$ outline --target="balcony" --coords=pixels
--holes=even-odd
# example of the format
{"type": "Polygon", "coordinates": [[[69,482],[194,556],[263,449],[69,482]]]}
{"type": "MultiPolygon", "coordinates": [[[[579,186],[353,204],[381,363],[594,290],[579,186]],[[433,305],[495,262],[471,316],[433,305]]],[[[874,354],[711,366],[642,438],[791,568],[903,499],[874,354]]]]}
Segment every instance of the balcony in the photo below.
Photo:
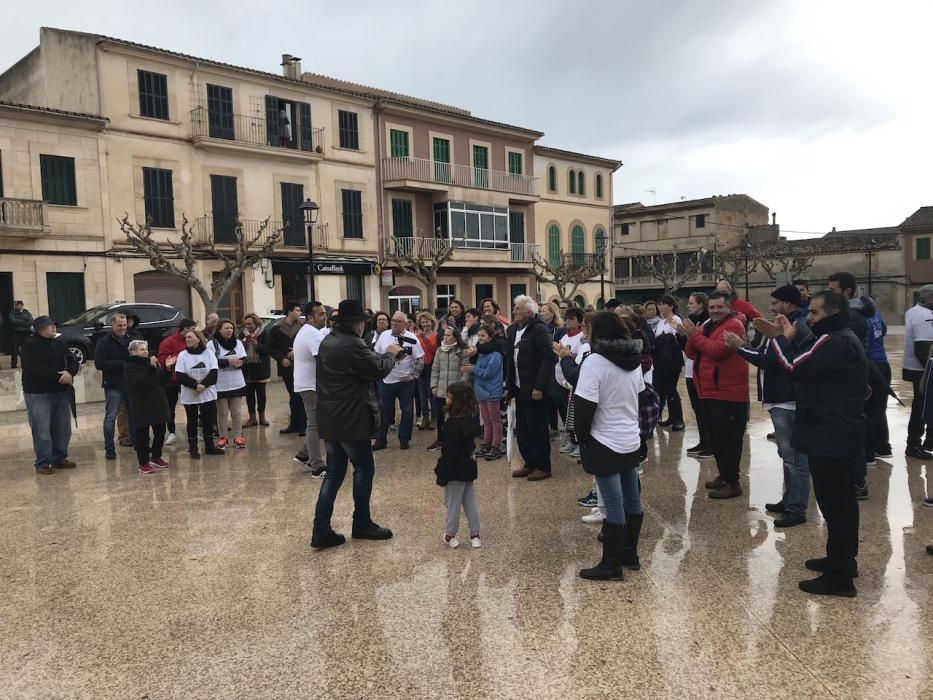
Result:
{"type": "MultiPolygon", "coordinates": [[[[235,222],[205,215],[195,220],[192,226],[193,246],[205,246],[213,243],[218,246],[233,246],[236,242],[235,222]]],[[[275,246],[276,250],[294,250],[307,251],[306,228],[303,224],[299,226],[284,226],[281,221],[270,220],[267,226],[256,243],[257,247],[265,245],[276,231],[282,230],[282,237],[275,246]]],[[[328,223],[320,223],[313,226],[312,237],[315,250],[324,250],[328,249],[328,223]]],[[[264,220],[248,219],[240,219],[244,235],[250,240],[258,236],[264,220]]]]}
{"type": "Polygon", "coordinates": [[[20,239],[38,238],[50,231],[48,224],[44,202],[37,200],[32,200],[5,198],[0,198],[0,237],[20,239]]]}
{"type": "Polygon", "coordinates": [[[440,238],[392,237],[385,240],[383,248],[384,257],[388,259],[396,257],[411,256],[430,259],[444,247],[453,244],[454,249],[453,262],[472,262],[493,264],[504,263],[516,263],[524,265],[530,265],[535,255],[539,254],[540,246],[536,244],[516,243],[491,244],[478,246],[470,242],[440,238]]]}
{"type": "Polygon", "coordinates": [[[519,175],[500,171],[434,161],[426,159],[405,157],[383,158],[383,178],[386,186],[390,187],[420,191],[445,192],[451,187],[458,187],[488,190],[506,193],[513,199],[521,202],[536,201],[538,197],[536,178],[526,175],[519,175]]]}
{"type": "Polygon", "coordinates": [[[269,122],[264,114],[248,115],[225,113],[211,113],[207,108],[199,107],[191,111],[192,141],[195,146],[216,150],[255,152],[259,150],[288,159],[318,160],[323,158],[323,128],[300,128],[294,124],[286,128],[276,122],[269,122]]]}
{"type": "MultiPolygon", "coordinates": [[[[615,286],[619,288],[652,287],[660,287],[664,284],[654,276],[635,276],[633,277],[616,277],[614,281],[615,286]]],[[[684,282],[682,286],[687,287],[702,285],[713,285],[716,281],[716,277],[715,273],[698,273],[684,282]]]]}

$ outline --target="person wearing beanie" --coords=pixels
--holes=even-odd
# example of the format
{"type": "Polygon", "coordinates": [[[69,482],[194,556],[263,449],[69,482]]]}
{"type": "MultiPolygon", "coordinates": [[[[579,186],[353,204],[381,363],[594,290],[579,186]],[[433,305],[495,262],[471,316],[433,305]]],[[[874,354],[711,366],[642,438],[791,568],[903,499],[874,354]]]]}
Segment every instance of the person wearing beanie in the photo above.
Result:
{"type": "Polygon", "coordinates": [[[68,459],[68,448],[70,443],[73,394],[72,390],[73,378],[80,370],[80,366],[63,341],[56,337],[57,327],[49,316],[38,316],[33,323],[34,334],[25,340],[22,347],[22,379],[23,393],[36,456],[35,469],[37,475],[51,475],[54,469],[73,469],[77,465],[68,459]]]}
{"type": "MultiPolygon", "coordinates": [[[[779,364],[777,353],[771,344],[765,344],[762,349],[755,349],[737,335],[727,332],[724,339],[727,345],[737,351],[738,355],[758,368],[757,377],[758,397],[772,420],[779,455],[783,461],[784,487],[781,499],[765,506],[767,511],[781,516],[774,521],[775,527],[790,527],[805,523],[810,489],[810,476],[807,456],[791,444],[796,414],[795,386],[790,376],[779,364]]],[[[770,308],[773,314],[785,316],[797,329],[796,335],[789,345],[790,354],[798,355],[801,347],[809,344],[812,333],[800,310],[801,294],[794,285],[785,285],[772,291],[770,308]]]]}

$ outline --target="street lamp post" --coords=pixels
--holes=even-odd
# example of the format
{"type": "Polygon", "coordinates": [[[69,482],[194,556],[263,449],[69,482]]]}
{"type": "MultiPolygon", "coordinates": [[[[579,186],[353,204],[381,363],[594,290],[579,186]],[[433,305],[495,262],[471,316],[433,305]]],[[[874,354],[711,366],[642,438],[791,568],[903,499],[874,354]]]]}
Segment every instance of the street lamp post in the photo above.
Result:
{"type": "Polygon", "coordinates": [[[605,233],[600,230],[597,242],[597,246],[600,259],[600,296],[604,309],[606,300],[605,293],[605,278],[606,256],[606,238],[605,233]]]}
{"type": "Polygon", "coordinates": [[[749,300],[749,258],[750,244],[746,235],[744,250],[744,262],[745,284],[745,299],[749,300]]]}
{"type": "Polygon", "coordinates": [[[306,229],[308,252],[309,276],[309,301],[316,301],[314,269],[313,238],[313,227],[317,220],[320,209],[319,204],[307,199],[298,207],[302,214],[306,229]]]}
{"type": "Polygon", "coordinates": [[[868,296],[872,298],[872,258],[873,248],[876,242],[873,238],[869,239],[868,256],[868,296]]]}

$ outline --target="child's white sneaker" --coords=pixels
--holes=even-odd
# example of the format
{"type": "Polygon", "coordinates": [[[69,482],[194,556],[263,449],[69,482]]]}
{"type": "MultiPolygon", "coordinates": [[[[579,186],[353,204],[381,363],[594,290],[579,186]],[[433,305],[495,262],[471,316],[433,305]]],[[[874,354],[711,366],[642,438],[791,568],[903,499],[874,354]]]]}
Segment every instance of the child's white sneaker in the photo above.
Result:
{"type": "Polygon", "coordinates": [[[445,544],[452,548],[456,548],[459,544],[459,542],[456,538],[451,536],[445,533],[442,535],[442,539],[445,544]]]}
{"type": "Polygon", "coordinates": [[[480,548],[482,545],[479,535],[475,536],[471,536],[470,540],[472,548],[480,548]]]}
{"type": "Polygon", "coordinates": [[[600,524],[604,521],[604,516],[598,507],[594,507],[590,513],[586,515],[582,516],[582,521],[589,524],[600,524]]]}

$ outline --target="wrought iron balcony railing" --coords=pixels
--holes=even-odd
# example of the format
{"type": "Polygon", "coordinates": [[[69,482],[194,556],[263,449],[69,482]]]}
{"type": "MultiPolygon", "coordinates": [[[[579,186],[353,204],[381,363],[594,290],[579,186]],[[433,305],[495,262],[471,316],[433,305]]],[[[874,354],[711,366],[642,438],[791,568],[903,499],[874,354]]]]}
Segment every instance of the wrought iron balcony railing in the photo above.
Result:
{"type": "MultiPolygon", "coordinates": [[[[206,245],[212,242],[216,245],[234,245],[236,241],[236,220],[222,217],[204,216],[195,220],[192,226],[195,245],[206,245]]],[[[266,244],[275,232],[281,229],[282,234],[276,248],[297,248],[307,250],[306,226],[302,223],[293,225],[270,219],[258,242],[259,246],[266,244]]],[[[312,238],[315,249],[328,249],[328,223],[314,224],[312,231],[312,238]]],[[[240,219],[244,236],[251,240],[258,235],[264,220],[252,219],[240,219]]]]}
{"type": "Polygon", "coordinates": [[[426,159],[405,157],[383,158],[384,181],[407,180],[438,184],[491,190],[527,196],[537,196],[536,178],[526,175],[515,174],[502,171],[434,161],[426,159]]]}
{"type": "Polygon", "coordinates": [[[312,153],[323,153],[323,128],[304,127],[293,124],[287,126],[279,121],[270,121],[263,114],[247,115],[212,111],[204,107],[199,107],[191,111],[192,133],[193,138],[208,138],[266,147],[296,150],[312,153]]]}

